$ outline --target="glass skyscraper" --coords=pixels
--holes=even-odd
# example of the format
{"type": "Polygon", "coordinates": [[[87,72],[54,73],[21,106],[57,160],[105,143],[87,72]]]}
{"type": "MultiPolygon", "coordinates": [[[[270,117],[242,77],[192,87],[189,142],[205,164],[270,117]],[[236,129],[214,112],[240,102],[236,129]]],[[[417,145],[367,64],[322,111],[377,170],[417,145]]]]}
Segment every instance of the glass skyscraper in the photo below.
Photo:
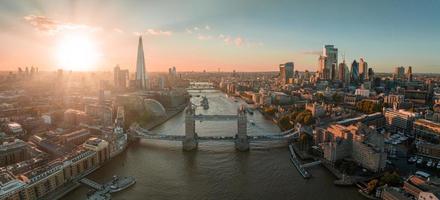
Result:
{"type": "Polygon", "coordinates": [[[352,82],[357,82],[359,79],[359,63],[355,60],[354,60],[351,66],[351,78],[352,82]]]}

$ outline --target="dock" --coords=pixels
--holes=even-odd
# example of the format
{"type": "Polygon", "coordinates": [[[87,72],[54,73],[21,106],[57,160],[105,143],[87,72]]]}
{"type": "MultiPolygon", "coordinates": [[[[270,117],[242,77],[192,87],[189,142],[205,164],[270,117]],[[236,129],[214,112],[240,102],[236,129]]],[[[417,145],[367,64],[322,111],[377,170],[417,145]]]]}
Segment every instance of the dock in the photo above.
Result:
{"type": "Polygon", "coordinates": [[[95,190],[101,190],[103,189],[103,185],[100,184],[87,178],[82,178],[84,179],[79,180],[79,182],[95,190]]]}
{"type": "Polygon", "coordinates": [[[112,180],[106,183],[102,184],[100,184],[94,181],[87,178],[83,178],[80,180],[78,182],[87,186],[91,188],[95,192],[87,194],[87,199],[90,200],[106,200],[111,199],[111,193],[113,193],[121,191],[126,189],[136,183],[135,178],[133,177],[122,177],[114,176],[112,180]]]}
{"type": "Polygon", "coordinates": [[[307,179],[311,177],[311,174],[302,166],[293,149],[292,144],[289,144],[290,158],[295,167],[298,171],[303,177],[305,179],[307,179]]]}

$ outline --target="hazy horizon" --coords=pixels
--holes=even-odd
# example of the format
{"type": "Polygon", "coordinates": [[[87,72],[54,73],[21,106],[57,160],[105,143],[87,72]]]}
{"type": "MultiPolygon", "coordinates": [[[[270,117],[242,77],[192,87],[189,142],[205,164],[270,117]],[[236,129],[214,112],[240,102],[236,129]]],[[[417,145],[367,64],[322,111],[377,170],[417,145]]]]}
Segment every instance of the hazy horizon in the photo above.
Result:
{"type": "Polygon", "coordinates": [[[261,1],[206,1],[192,0],[188,2],[172,1],[57,1],[2,1],[0,8],[1,13],[0,24],[1,32],[0,41],[6,48],[0,48],[0,70],[15,70],[19,67],[34,66],[42,70],[70,69],[78,71],[111,71],[117,64],[134,72],[135,67],[138,35],[142,35],[144,46],[147,71],[167,71],[169,67],[175,66],[180,71],[218,71],[219,66],[222,71],[277,71],[279,64],[291,61],[295,62],[295,69],[301,71],[317,71],[318,58],[324,44],[332,44],[339,49],[339,61],[345,56],[348,66],[354,60],[363,57],[376,72],[392,72],[395,66],[412,66],[415,73],[425,73],[436,72],[440,67],[440,58],[436,55],[440,50],[440,27],[436,25],[440,20],[437,10],[440,6],[440,2],[432,0],[417,2],[408,0],[400,1],[277,1],[277,3],[261,1]]]}

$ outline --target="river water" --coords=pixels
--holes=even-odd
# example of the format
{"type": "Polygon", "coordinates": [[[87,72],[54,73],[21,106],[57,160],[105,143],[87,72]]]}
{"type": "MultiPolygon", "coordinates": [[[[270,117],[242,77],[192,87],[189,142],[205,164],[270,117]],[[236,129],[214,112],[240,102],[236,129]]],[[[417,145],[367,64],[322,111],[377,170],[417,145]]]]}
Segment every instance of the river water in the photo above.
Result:
{"type": "MultiPolygon", "coordinates": [[[[319,166],[311,169],[313,177],[308,180],[303,179],[290,161],[288,150],[284,142],[265,142],[251,143],[249,152],[236,152],[233,142],[200,142],[198,150],[193,152],[182,152],[181,142],[157,141],[142,140],[137,143],[133,144],[123,153],[89,176],[93,180],[101,183],[110,179],[113,175],[128,176],[133,176],[138,180],[136,184],[128,189],[112,195],[112,199],[120,200],[127,199],[143,199],[162,200],[186,199],[190,200],[221,199],[343,199],[351,200],[363,199],[354,188],[337,187],[333,185],[334,177],[323,168],[319,166]]],[[[240,100],[235,101],[219,91],[205,91],[201,93],[193,93],[192,103],[199,104],[202,96],[207,96],[211,108],[207,110],[198,107],[196,112],[204,114],[235,114],[239,106],[244,103],[240,100]]],[[[196,131],[200,136],[213,135],[230,136],[236,133],[237,122],[233,121],[225,122],[196,122],[196,131]]],[[[248,115],[248,122],[253,121],[256,125],[248,124],[248,135],[259,135],[276,134],[280,132],[278,128],[256,111],[253,115],[248,115]]],[[[152,131],[159,134],[184,135],[184,113],[182,112],[160,126],[152,131]]],[[[68,200],[85,199],[88,189],[82,186],[63,197],[68,200]]]]}

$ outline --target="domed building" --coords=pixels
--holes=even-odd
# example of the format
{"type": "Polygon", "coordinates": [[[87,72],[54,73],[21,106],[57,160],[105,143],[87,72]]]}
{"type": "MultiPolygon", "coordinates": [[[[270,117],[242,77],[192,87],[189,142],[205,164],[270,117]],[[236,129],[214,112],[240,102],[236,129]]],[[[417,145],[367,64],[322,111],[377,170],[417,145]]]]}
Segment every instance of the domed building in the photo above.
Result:
{"type": "Polygon", "coordinates": [[[117,97],[117,104],[120,105],[124,106],[125,112],[126,112],[128,116],[132,116],[135,121],[140,120],[138,119],[134,119],[141,116],[158,117],[164,116],[166,115],[166,111],[163,105],[158,101],[154,99],[147,98],[134,95],[121,95],[117,97]]]}
{"type": "Polygon", "coordinates": [[[153,114],[153,116],[164,116],[166,115],[166,111],[164,107],[161,103],[156,100],[152,99],[144,99],[143,102],[143,106],[146,111],[153,114]]]}

